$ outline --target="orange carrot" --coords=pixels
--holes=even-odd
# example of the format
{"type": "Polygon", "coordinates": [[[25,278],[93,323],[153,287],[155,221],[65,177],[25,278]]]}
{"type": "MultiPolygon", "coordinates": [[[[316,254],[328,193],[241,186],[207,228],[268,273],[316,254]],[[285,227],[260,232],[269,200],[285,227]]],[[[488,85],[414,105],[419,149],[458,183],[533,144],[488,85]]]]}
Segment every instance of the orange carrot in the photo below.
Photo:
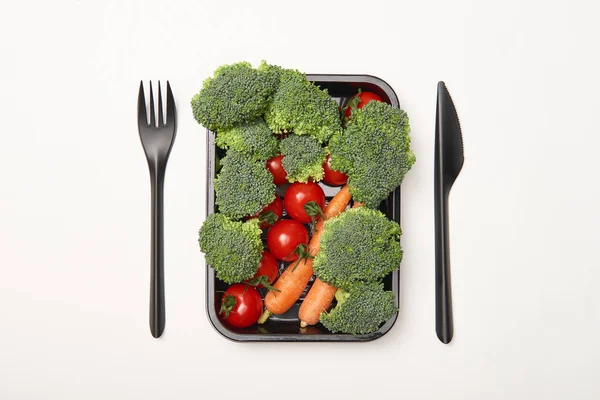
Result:
{"type": "Polygon", "coordinates": [[[268,291],[264,301],[266,309],[273,314],[281,314],[286,312],[296,301],[299,298],[313,274],[312,262],[312,258],[304,258],[298,264],[294,263],[287,267],[273,286],[278,290],[268,291]]]}
{"type": "MultiPolygon", "coordinates": [[[[313,274],[312,262],[312,258],[306,258],[297,263],[290,264],[274,284],[275,290],[269,291],[265,297],[264,303],[267,311],[273,314],[282,314],[291,308],[301,295],[313,274]]],[[[323,211],[325,219],[337,216],[345,209],[351,198],[348,186],[346,185],[332,198],[323,211]]],[[[308,245],[311,256],[314,256],[320,248],[320,240],[323,224],[323,220],[319,218],[316,224],[316,230],[311,239],[308,245]]]]}
{"type": "Polygon", "coordinates": [[[343,212],[350,201],[351,197],[348,185],[346,185],[340,189],[340,190],[331,200],[326,206],[324,210],[324,214],[326,219],[328,219],[336,216],[343,212]]]}
{"type": "Polygon", "coordinates": [[[326,283],[317,278],[303,301],[299,311],[298,316],[301,322],[300,325],[303,327],[316,324],[319,320],[321,313],[326,311],[333,300],[337,288],[326,283]]]}
{"type": "MultiPolygon", "coordinates": [[[[298,313],[301,327],[305,327],[309,325],[313,325],[319,322],[321,313],[327,311],[335,295],[337,288],[326,283],[317,278],[303,301],[298,313]]],[[[362,204],[354,201],[353,209],[362,206],[362,204]]]]}

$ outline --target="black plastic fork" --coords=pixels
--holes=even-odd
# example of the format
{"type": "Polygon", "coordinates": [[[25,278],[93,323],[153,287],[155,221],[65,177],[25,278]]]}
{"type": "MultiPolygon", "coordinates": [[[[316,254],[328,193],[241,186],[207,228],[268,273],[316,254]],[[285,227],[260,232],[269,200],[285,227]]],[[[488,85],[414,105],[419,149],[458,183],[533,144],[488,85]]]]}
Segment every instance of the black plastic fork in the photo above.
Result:
{"type": "Polygon", "coordinates": [[[158,125],[155,116],[154,100],[151,81],[150,85],[150,105],[149,109],[150,119],[148,124],[145,94],[142,81],[140,85],[138,99],[138,128],[141,141],[148,162],[151,184],[151,277],[150,300],[150,328],[152,335],[156,338],[161,336],[165,327],[164,263],[163,224],[163,190],[166,167],[170,152],[176,136],[176,110],[173,95],[168,80],[167,82],[166,119],[163,115],[163,108],[161,88],[159,82],[158,89],[158,125]]]}

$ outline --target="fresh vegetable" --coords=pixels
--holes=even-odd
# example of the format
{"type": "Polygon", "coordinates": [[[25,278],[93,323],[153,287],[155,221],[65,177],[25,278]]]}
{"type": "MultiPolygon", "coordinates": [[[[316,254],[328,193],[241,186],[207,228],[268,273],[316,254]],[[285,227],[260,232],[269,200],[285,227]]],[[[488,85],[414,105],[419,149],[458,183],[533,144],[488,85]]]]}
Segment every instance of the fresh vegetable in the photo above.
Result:
{"type": "Polygon", "coordinates": [[[267,237],[267,245],[270,251],[277,259],[288,262],[297,260],[302,251],[305,251],[309,239],[308,232],[302,223],[294,220],[285,219],[279,221],[268,230],[267,237]]]}
{"type": "Polygon", "coordinates": [[[307,80],[305,75],[296,70],[286,69],[271,65],[270,68],[278,72],[279,80],[273,99],[266,110],[265,117],[267,124],[274,133],[291,132],[297,135],[311,135],[321,142],[327,141],[333,134],[341,132],[341,121],[337,103],[326,92],[307,80]]]}
{"type": "Polygon", "coordinates": [[[376,208],[394,189],[400,185],[405,175],[415,161],[415,156],[410,149],[409,124],[407,115],[403,110],[395,109],[385,103],[373,101],[362,108],[354,112],[343,133],[334,136],[329,143],[329,148],[331,155],[331,168],[347,174],[349,186],[354,199],[371,208],[376,208]]]}
{"type": "Polygon", "coordinates": [[[278,156],[271,158],[267,161],[267,168],[271,173],[273,177],[273,181],[275,185],[282,185],[288,183],[287,177],[287,173],[283,167],[282,163],[283,155],[278,155],[278,156]]]}
{"type": "Polygon", "coordinates": [[[340,332],[354,335],[371,333],[377,330],[381,324],[394,316],[398,310],[395,303],[395,297],[392,291],[384,291],[382,283],[357,283],[347,290],[338,289],[335,296],[338,304],[328,313],[321,314],[320,321],[327,329],[335,333],[340,332]]]}
{"type": "Polygon", "coordinates": [[[321,313],[326,312],[334,298],[337,288],[326,283],[317,278],[316,278],[311,288],[305,297],[300,307],[298,314],[300,321],[300,326],[304,327],[318,323],[320,318],[321,313]]]}
{"type": "Polygon", "coordinates": [[[260,228],[264,230],[269,228],[279,220],[281,219],[283,212],[283,203],[280,197],[276,195],[274,200],[260,211],[254,215],[248,218],[258,218],[260,222],[260,228]]]}
{"type": "Polygon", "coordinates": [[[340,190],[327,204],[323,212],[322,218],[317,218],[317,222],[315,226],[313,235],[309,244],[309,248],[311,255],[315,256],[320,251],[321,243],[321,236],[323,233],[324,222],[329,219],[336,217],[342,213],[346,208],[351,200],[351,196],[348,185],[344,185],[340,190]]]}
{"type": "Polygon", "coordinates": [[[219,314],[223,320],[234,327],[245,328],[250,326],[257,322],[263,310],[263,302],[260,293],[253,287],[246,284],[238,283],[229,287],[225,292],[222,298],[219,314]]]}
{"type": "Polygon", "coordinates": [[[310,180],[317,181],[321,180],[324,174],[323,165],[326,155],[326,151],[314,137],[310,136],[301,136],[293,134],[283,138],[280,142],[280,149],[283,156],[282,164],[287,174],[287,180],[292,183],[297,181],[305,183],[310,180]]]}
{"type": "Polygon", "coordinates": [[[383,99],[378,95],[372,92],[366,91],[359,91],[359,93],[352,97],[345,108],[345,114],[347,118],[350,118],[353,110],[361,109],[367,104],[372,101],[378,101],[383,102],[383,99]]]}
{"type": "Polygon", "coordinates": [[[338,217],[325,222],[321,240],[321,251],[316,255],[313,265],[315,273],[320,279],[334,286],[346,289],[358,281],[375,281],[385,276],[399,267],[403,254],[399,243],[401,232],[400,226],[395,222],[388,219],[379,211],[369,209],[364,207],[347,210],[338,217]]]}
{"type": "Polygon", "coordinates": [[[275,187],[270,173],[262,162],[253,161],[237,151],[230,150],[225,157],[221,160],[222,168],[214,183],[217,204],[220,212],[234,219],[242,218],[256,213],[275,199],[275,187]]]}
{"type": "Polygon", "coordinates": [[[263,323],[272,314],[282,314],[289,310],[299,298],[313,274],[312,262],[312,258],[306,257],[288,266],[273,286],[277,291],[271,291],[266,294],[265,299],[266,310],[258,323],[263,323]]]}
{"type": "Polygon", "coordinates": [[[255,69],[247,61],[234,64],[221,66],[214,72],[214,76],[205,80],[202,89],[193,97],[191,102],[194,118],[201,124],[209,129],[218,131],[227,129],[244,122],[252,121],[264,113],[277,87],[278,77],[278,71],[268,66],[263,62],[259,68],[255,69]]]}
{"type": "Polygon", "coordinates": [[[336,194],[330,201],[327,205],[324,210],[324,214],[326,219],[330,219],[338,216],[345,210],[349,203],[352,197],[348,185],[344,185],[336,194]]]}
{"type": "MultiPolygon", "coordinates": [[[[256,282],[259,278],[264,276],[269,284],[273,283],[277,278],[279,271],[279,267],[276,258],[269,252],[265,250],[262,254],[262,257],[258,265],[258,269],[254,277],[250,281],[256,282]]],[[[259,283],[256,287],[260,288],[264,287],[263,283],[259,283]]]]}
{"type": "Polygon", "coordinates": [[[330,166],[330,156],[328,155],[325,162],[323,164],[323,168],[324,172],[323,181],[327,184],[333,186],[338,186],[345,185],[348,180],[348,176],[345,174],[335,170],[332,170],[330,166]]]}
{"type": "Polygon", "coordinates": [[[246,222],[236,222],[222,214],[209,214],[199,232],[199,245],[201,250],[205,255],[206,261],[215,271],[217,278],[227,283],[236,283],[255,276],[262,255],[263,247],[258,220],[254,219],[246,222]]]}
{"type": "Polygon", "coordinates": [[[277,138],[267,126],[262,116],[250,122],[242,123],[236,125],[229,129],[219,130],[216,136],[215,144],[223,149],[230,149],[235,150],[257,161],[261,160],[264,161],[277,154],[279,150],[279,142],[277,138]]]}
{"type": "MultiPolygon", "coordinates": [[[[327,311],[333,300],[336,292],[338,288],[323,281],[317,277],[314,282],[311,288],[305,297],[299,309],[298,315],[300,320],[301,327],[305,327],[309,325],[313,325],[319,322],[320,314],[327,311]]],[[[363,206],[356,202],[355,202],[353,208],[363,206]]]]}
{"type": "Polygon", "coordinates": [[[289,216],[295,220],[305,224],[311,222],[315,216],[321,213],[325,206],[325,195],[323,189],[317,184],[313,182],[305,183],[296,182],[290,185],[287,189],[284,196],[284,204],[289,216]],[[306,207],[310,210],[312,209],[311,215],[308,214],[306,207]],[[312,203],[307,205],[307,203],[312,203]]]}
{"type": "MultiPolygon", "coordinates": [[[[291,308],[301,295],[313,274],[313,269],[312,264],[314,260],[310,257],[305,257],[298,262],[288,266],[273,286],[278,291],[272,291],[266,294],[265,299],[265,306],[267,310],[263,315],[259,323],[267,319],[270,314],[282,314],[291,308]]],[[[331,218],[341,213],[346,207],[351,199],[348,187],[346,185],[337,193],[327,205],[324,210],[324,218],[331,218]]],[[[320,246],[320,237],[323,225],[323,220],[318,218],[315,231],[308,246],[309,254],[313,255],[318,253],[320,246]]]]}

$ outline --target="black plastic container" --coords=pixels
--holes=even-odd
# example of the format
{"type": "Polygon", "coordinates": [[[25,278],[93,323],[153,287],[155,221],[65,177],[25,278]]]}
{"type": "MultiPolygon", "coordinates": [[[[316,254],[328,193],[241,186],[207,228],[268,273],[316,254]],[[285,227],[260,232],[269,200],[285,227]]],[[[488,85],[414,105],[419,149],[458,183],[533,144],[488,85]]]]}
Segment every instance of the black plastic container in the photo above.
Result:
{"type": "MultiPolygon", "coordinates": [[[[228,326],[218,317],[218,311],[222,294],[228,285],[216,279],[213,269],[207,265],[206,276],[206,301],[208,317],[215,329],[226,338],[236,341],[299,341],[356,342],[373,340],[382,336],[391,329],[397,318],[397,314],[382,325],[378,331],[363,335],[333,334],[320,324],[301,329],[297,315],[301,301],[312,284],[312,280],[300,299],[286,314],[271,316],[265,324],[242,329],[228,326]]],[[[315,75],[307,75],[308,79],[327,91],[341,106],[360,89],[376,93],[395,108],[399,108],[399,101],[393,89],[384,81],[376,77],[365,75],[315,75]]],[[[207,134],[207,215],[215,212],[215,194],[213,184],[213,180],[216,174],[216,158],[223,154],[215,145],[215,133],[209,130],[207,134]]],[[[389,218],[400,223],[400,189],[399,187],[380,205],[380,210],[389,218]]],[[[396,305],[399,306],[399,285],[400,271],[396,270],[384,279],[385,289],[393,292],[396,299],[396,305]]],[[[340,188],[320,183],[325,192],[327,200],[331,199],[340,188]]],[[[281,197],[285,188],[278,188],[278,193],[281,197]]],[[[286,264],[280,262],[280,272],[284,269],[286,264]]]]}

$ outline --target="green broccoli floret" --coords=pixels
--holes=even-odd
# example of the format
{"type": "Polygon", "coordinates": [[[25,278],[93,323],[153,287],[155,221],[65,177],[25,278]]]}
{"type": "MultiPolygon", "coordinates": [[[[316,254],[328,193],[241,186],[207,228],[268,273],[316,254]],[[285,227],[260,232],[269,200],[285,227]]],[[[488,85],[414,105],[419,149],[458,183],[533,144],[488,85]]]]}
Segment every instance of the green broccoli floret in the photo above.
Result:
{"type": "Polygon", "coordinates": [[[362,284],[362,283],[351,287],[349,291],[342,289],[338,289],[335,295],[338,304],[328,313],[322,313],[320,317],[320,322],[329,330],[334,333],[339,332],[356,335],[370,333],[378,330],[381,324],[394,316],[398,310],[395,303],[395,297],[393,292],[383,290],[383,284],[377,283],[362,284]]]}
{"type": "Polygon", "coordinates": [[[216,196],[215,200],[220,212],[231,218],[236,219],[255,214],[275,199],[275,186],[272,176],[264,162],[254,161],[235,150],[229,150],[221,160],[222,170],[213,182],[216,196]]]}
{"type": "Polygon", "coordinates": [[[399,241],[401,233],[401,229],[397,222],[389,220],[382,212],[362,207],[347,210],[338,216],[325,222],[321,239],[321,247],[313,262],[313,267],[316,275],[322,280],[336,287],[347,288],[360,281],[377,281],[399,267],[403,254],[399,241]]]}
{"type": "Polygon", "coordinates": [[[211,130],[221,130],[230,128],[240,123],[253,120],[263,114],[277,86],[278,76],[277,71],[267,67],[264,61],[259,68],[255,69],[247,62],[241,62],[231,65],[224,65],[216,69],[213,77],[206,79],[200,92],[193,96],[191,103],[194,117],[199,123],[211,130]]]}
{"type": "Polygon", "coordinates": [[[394,189],[400,185],[405,175],[417,159],[410,148],[410,128],[407,114],[402,110],[393,108],[386,103],[373,101],[361,109],[355,110],[343,133],[334,136],[329,143],[329,150],[331,154],[331,168],[346,173],[348,177],[348,184],[354,199],[372,208],[376,208],[394,189]]]}
{"type": "Polygon", "coordinates": [[[318,140],[311,136],[300,136],[292,134],[282,139],[280,143],[280,151],[283,156],[282,163],[283,167],[287,174],[288,181],[293,182],[297,181],[305,183],[310,179],[317,181],[323,179],[324,171],[322,166],[325,161],[326,151],[321,145],[318,140]]]}
{"type": "Polygon", "coordinates": [[[329,96],[327,92],[307,80],[305,75],[296,70],[286,69],[274,66],[269,66],[273,70],[278,71],[279,79],[278,87],[273,96],[273,100],[269,105],[265,114],[265,120],[273,132],[293,132],[298,135],[312,135],[321,142],[327,141],[333,134],[341,132],[341,120],[337,103],[329,96]]]}
{"type": "Polygon", "coordinates": [[[258,219],[252,219],[245,222],[236,222],[221,214],[209,214],[199,232],[199,244],[201,251],[205,254],[206,262],[215,270],[217,278],[227,283],[236,283],[253,277],[257,270],[262,256],[263,247],[258,219]]]}
{"type": "Polygon", "coordinates": [[[278,150],[279,142],[277,138],[271,131],[265,123],[263,118],[259,118],[251,122],[239,124],[229,129],[218,131],[215,142],[217,146],[225,150],[230,149],[240,152],[250,157],[254,160],[266,160],[278,154],[278,150]]]}

